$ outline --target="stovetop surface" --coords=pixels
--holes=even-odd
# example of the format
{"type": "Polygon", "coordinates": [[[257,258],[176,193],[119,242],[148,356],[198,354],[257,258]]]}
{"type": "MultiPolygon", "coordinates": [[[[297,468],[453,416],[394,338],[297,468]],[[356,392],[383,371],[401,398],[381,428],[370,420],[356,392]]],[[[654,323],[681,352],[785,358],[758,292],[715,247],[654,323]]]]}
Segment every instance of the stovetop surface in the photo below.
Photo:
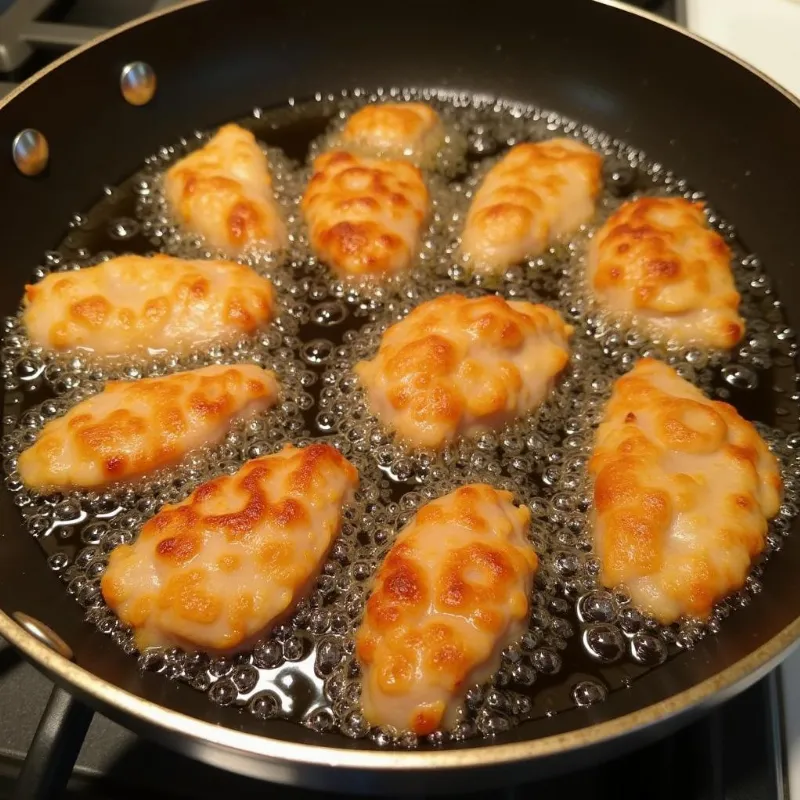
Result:
{"type": "MultiPolygon", "coordinates": [[[[780,686],[773,675],[679,733],[628,756],[609,761],[594,768],[500,792],[496,791],[460,796],[472,800],[487,798],[579,797],[583,800],[638,800],[645,798],[669,800],[774,800],[786,796],[782,755],[780,686]]],[[[66,793],[67,798],[102,799],[217,798],[221,790],[245,796],[264,795],[283,800],[335,800],[348,795],[300,790],[265,783],[230,774],[183,757],[142,739],[97,713],[92,721],[66,793]]],[[[156,8],[173,4],[176,0],[0,0],[0,95],[76,44],[87,33],[119,24],[156,8]],[[34,15],[19,14],[23,6],[40,9],[34,15]]],[[[0,639],[0,800],[10,796],[53,685],[0,639]]],[[[637,3],[674,20],[680,0],[641,0],[637,3]]]]}

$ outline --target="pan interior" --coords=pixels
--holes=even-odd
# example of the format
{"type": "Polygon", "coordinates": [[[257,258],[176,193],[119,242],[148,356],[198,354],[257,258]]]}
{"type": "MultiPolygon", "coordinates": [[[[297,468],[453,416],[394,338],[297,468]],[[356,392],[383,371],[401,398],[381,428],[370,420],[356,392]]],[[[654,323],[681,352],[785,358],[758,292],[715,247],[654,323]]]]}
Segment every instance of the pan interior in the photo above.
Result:
{"type": "MultiPolygon", "coordinates": [[[[762,601],[755,596],[771,581],[767,559],[780,549],[796,513],[794,477],[800,447],[795,338],[761,263],[707,198],[708,221],[729,243],[748,334],[730,355],[669,348],[601,318],[584,294],[580,279],[587,236],[627,198],[648,194],[704,199],[701,191],[631,145],[550,111],[511,102],[431,90],[388,89],[372,94],[346,91],[254,112],[242,121],[266,147],[294,243],[285,262],[252,257],[247,263],[273,280],[284,312],[266,336],[176,359],[167,355],[102,365],[88,357],[49,360],[28,343],[18,316],[6,318],[3,348],[6,394],[3,447],[6,481],[25,526],[92,624],[135,660],[133,641],[104,604],[98,586],[110,549],[135,537],[139,526],[164,503],[179,501],[203,481],[290,441],[331,440],[359,467],[363,485],[314,592],[291,620],[246,654],[230,659],[154,649],[138,655],[139,669],[164,683],[163,692],[206,692],[215,707],[240,710],[251,730],[267,731],[273,722],[290,719],[337,745],[343,734],[378,747],[436,747],[534,729],[546,736],[549,721],[615,700],[679,659],[691,659],[693,649],[707,636],[725,637],[728,627],[762,601]],[[733,403],[758,429],[782,460],[787,500],[770,530],[765,558],[755,566],[742,591],[718,605],[711,620],[663,627],[632,608],[623,586],[608,592],[598,585],[587,520],[590,503],[585,468],[593,428],[614,380],[643,355],[665,359],[710,395],[733,403]],[[422,503],[473,480],[509,488],[533,512],[532,539],[540,556],[530,627],[520,643],[509,649],[491,685],[470,689],[465,717],[452,731],[434,734],[426,741],[386,729],[370,729],[358,710],[358,666],[353,657],[352,633],[359,620],[372,573],[398,531],[422,503]],[[572,362],[551,400],[531,419],[435,456],[403,454],[370,416],[352,377],[353,363],[374,353],[382,331],[419,303],[450,291],[475,296],[492,293],[550,304],[576,327],[572,362]],[[104,380],[160,375],[205,364],[255,361],[278,370],[287,389],[282,406],[257,424],[235,428],[225,443],[136,490],[43,498],[24,490],[16,470],[16,457],[49,419],[101,388],[104,380]],[[379,290],[353,287],[335,280],[310,252],[298,202],[310,173],[310,162],[349,113],[363,104],[397,98],[430,102],[443,115],[451,142],[428,175],[435,212],[413,272],[379,290]],[[457,266],[453,253],[469,199],[487,169],[513,144],[560,135],[578,137],[605,154],[604,191],[591,228],[543,257],[511,269],[494,285],[472,278],[457,266]]],[[[162,146],[128,181],[105,190],[94,208],[75,210],[66,238],[45,254],[31,279],[92,264],[116,254],[162,251],[192,258],[215,255],[173,223],[159,191],[164,167],[203,142],[209,132],[188,132],[185,139],[162,146]]]]}

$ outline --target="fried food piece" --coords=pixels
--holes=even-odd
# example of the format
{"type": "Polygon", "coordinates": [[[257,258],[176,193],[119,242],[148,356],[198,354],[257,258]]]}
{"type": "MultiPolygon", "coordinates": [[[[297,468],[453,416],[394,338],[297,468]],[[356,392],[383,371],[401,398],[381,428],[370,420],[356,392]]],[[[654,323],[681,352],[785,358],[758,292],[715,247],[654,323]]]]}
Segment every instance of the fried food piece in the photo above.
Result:
{"type": "Polygon", "coordinates": [[[358,471],[331,445],[317,443],[301,449],[287,444],[280,452],[246,462],[236,474],[218,477],[202,485],[181,503],[166,506],[144,525],[136,542],[113,549],[100,587],[106,601],[124,623],[134,628],[135,642],[140,650],[153,646],[175,646],[225,655],[246,649],[291,614],[298,603],[309,593],[341,526],[344,506],[352,501],[358,482],[358,471]]]}
{"type": "Polygon", "coordinates": [[[374,725],[388,725],[422,735],[454,726],[466,693],[471,686],[485,682],[499,668],[502,651],[525,632],[529,614],[529,597],[539,560],[527,538],[530,516],[527,506],[515,507],[511,493],[483,484],[471,484],[423,506],[398,537],[376,575],[363,620],[356,637],[356,653],[363,669],[362,706],[367,719],[374,725]]]}
{"type": "Polygon", "coordinates": [[[633,603],[666,625],[682,616],[707,618],[714,603],[743,585],[752,562],[764,549],[768,522],[780,509],[782,486],[778,463],[751,423],[743,419],[731,405],[707,399],[700,390],[680,377],[670,366],[652,359],[641,359],[631,372],[617,380],[597,433],[588,471],[594,479],[594,544],[602,566],[600,580],[610,588],[622,583],[629,588],[633,603]]]}
{"type": "Polygon", "coordinates": [[[302,201],[302,206],[309,228],[311,245],[318,257],[341,276],[379,279],[407,270],[418,248],[422,227],[428,213],[429,195],[419,169],[403,160],[381,160],[357,156],[340,150],[325,152],[315,160],[313,174],[302,201]]]}
{"type": "Polygon", "coordinates": [[[477,273],[492,274],[501,273],[511,265],[540,254],[559,239],[573,233],[592,217],[601,183],[602,157],[586,145],[571,139],[558,138],[536,143],[525,143],[514,146],[487,174],[474,196],[463,230],[460,252],[468,267],[477,273]]]}
{"type": "Polygon", "coordinates": [[[230,124],[222,126],[209,142],[178,161],[167,170],[164,180],[165,195],[170,206],[183,225],[204,238],[207,244],[230,256],[239,255],[244,249],[255,248],[276,252],[285,248],[288,241],[285,225],[274,196],[267,157],[251,132],[237,125],[230,124]]]}
{"type": "Polygon", "coordinates": [[[83,349],[100,356],[130,355],[143,351],[167,350],[173,353],[183,353],[198,345],[229,341],[243,334],[252,334],[267,325],[274,316],[274,291],[270,282],[245,266],[225,261],[188,261],[165,255],[149,257],[126,255],[76,271],[52,273],[39,282],[25,287],[23,321],[31,342],[49,351],[68,352],[83,349]]]}
{"type": "Polygon", "coordinates": [[[235,421],[250,417],[274,405],[278,398],[276,375],[255,365],[212,366],[162,377],[130,381],[112,381],[99,393],[79,403],[62,416],[47,423],[35,443],[20,455],[18,464],[20,475],[26,486],[41,492],[95,489],[117,483],[136,480],[179,462],[190,451],[220,442],[235,421]]]}
{"type": "Polygon", "coordinates": [[[441,120],[436,111],[427,104],[415,102],[383,103],[368,105],[355,112],[347,121],[340,138],[343,147],[368,155],[383,158],[405,158],[418,165],[429,166],[435,161],[436,155],[443,142],[445,134],[441,120]]]}
{"type": "Polygon", "coordinates": [[[386,330],[374,359],[357,363],[355,369],[373,413],[407,445],[439,449],[459,436],[470,437],[484,431],[497,428],[536,409],[547,398],[557,376],[568,362],[572,327],[566,324],[557,312],[546,306],[488,295],[473,300],[457,294],[442,296],[417,306],[407,317],[386,330]]]}
{"type": "Polygon", "coordinates": [[[741,340],[746,325],[738,313],[740,297],[736,290],[731,270],[731,252],[722,237],[707,226],[702,204],[675,197],[645,197],[626,203],[598,230],[590,245],[587,264],[588,289],[599,305],[615,318],[630,322],[649,333],[684,344],[692,344],[710,348],[730,349],[741,340]]]}

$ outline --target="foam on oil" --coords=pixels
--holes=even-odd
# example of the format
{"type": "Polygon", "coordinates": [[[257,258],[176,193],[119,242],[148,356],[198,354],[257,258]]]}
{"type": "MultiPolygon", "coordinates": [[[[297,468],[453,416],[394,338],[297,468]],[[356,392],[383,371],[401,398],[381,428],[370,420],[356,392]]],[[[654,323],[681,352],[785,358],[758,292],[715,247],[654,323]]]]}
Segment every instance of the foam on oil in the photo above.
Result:
{"type": "MultiPolygon", "coordinates": [[[[627,197],[652,193],[702,199],[702,194],[636,149],[554,113],[503,101],[431,90],[389,89],[370,94],[359,89],[270,110],[255,109],[248,121],[269,156],[274,188],[289,230],[290,250],[281,258],[254,250],[240,259],[275,282],[282,314],[264,334],[178,357],[152,352],[124,361],[97,361],[88,353],[69,358],[48,357],[28,342],[19,316],[6,319],[2,349],[5,389],[2,452],[5,480],[29,532],[40,541],[51,565],[97,627],[133,655],[136,651],[129,633],[104,604],[98,584],[112,548],[134,539],[142,523],[166,503],[178,502],[209,477],[236,470],[246,459],[276,451],[285,442],[330,441],[360,468],[361,488],[311,595],[292,618],[247,653],[228,659],[159,648],[138,654],[139,666],[189,684],[220,705],[242,707],[259,719],[290,718],[318,731],[370,738],[380,746],[416,747],[422,744],[411,733],[369,727],[359,710],[359,672],[353,641],[372,575],[400,529],[422,504],[472,480],[510,489],[532,512],[531,536],[540,558],[529,629],[505,654],[492,683],[469,689],[465,713],[453,730],[432,735],[427,745],[499,733],[522,721],[594,704],[718,629],[727,615],[760,591],[765,558],[754,567],[743,590],[718,605],[709,621],[660,626],[633,608],[624,587],[600,587],[587,519],[592,499],[585,471],[592,435],[614,380],[644,354],[663,358],[709,394],[733,402],[756,426],[782,461],[786,500],[769,530],[767,557],[778,550],[798,511],[800,376],[795,372],[796,341],[758,258],[743,249],[732,226],[709,209],[708,218],[731,245],[747,331],[743,344],[727,355],[672,347],[605,318],[594,309],[581,284],[583,250],[592,229],[491,281],[469,275],[455,256],[466,210],[480,179],[509,145],[559,135],[579,137],[605,155],[605,188],[593,226],[601,224],[627,197]],[[550,304],[576,327],[571,363],[548,401],[530,418],[436,453],[407,453],[370,416],[352,370],[355,361],[373,356],[383,330],[421,302],[454,290],[474,297],[489,291],[550,304]],[[24,489],[15,465],[19,452],[35,440],[41,427],[112,378],[134,379],[214,363],[253,362],[278,370],[283,388],[281,403],[269,412],[234,427],[221,445],[191,454],[181,465],[136,486],[44,497],[24,489]],[[348,114],[368,102],[421,99],[435,106],[444,119],[448,140],[427,173],[434,209],[417,258],[407,274],[379,287],[341,281],[311,254],[299,204],[314,155],[335,138],[348,114]]],[[[101,201],[87,213],[74,214],[60,248],[45,254],[34,281],[54,270],[75,269],[121,253],[162,251],[193,258],[219,256],[175,221],[162,197],[161,182],[165,166],[208,139],[208,132],[198,132],[151,155],[140,172],[118,188],[105,187],[101,201]]]]}

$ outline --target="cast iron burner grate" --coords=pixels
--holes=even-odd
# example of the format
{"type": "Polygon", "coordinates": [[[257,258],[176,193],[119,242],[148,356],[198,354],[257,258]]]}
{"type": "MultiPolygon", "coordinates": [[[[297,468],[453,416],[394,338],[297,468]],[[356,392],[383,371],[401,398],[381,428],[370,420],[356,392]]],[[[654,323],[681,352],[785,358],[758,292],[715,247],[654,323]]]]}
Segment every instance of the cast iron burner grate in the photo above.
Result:
{"type": "Polygon", "coordinates": [[[26,79],[58,57],[111,28],[154,10],[177,4],[181,0],[0,0],[0,97],[6,94],[17,84],[26,79]]]}
{"type": "MultiPolygon", "coordinates": [[[[103,800],[147,797],[151,800],[218,798],[221,789],[242,796],[268,795],[279,800],[343,800],[347,795],[336,792],[313,792],[266,784],[201,764],[143,740],[100,715],[96,715],[56,688],[0,639],[0,800],[56,800],[60,797],[103,800]]],[[[567,776],[508,789],[460,796],[466,800],[516,800],[525,797],[580,797],[584,800],[675,800],[786,800],[780,685],[775,672],[754,687],[677,734],[637,752],[567,776]]],[[[59,56],[104,31],[157,8],[176,4],[173,0],[0,0],[0,97],[59,56]]],[[[680,20],[680,0],[639,0],[633,3],[680,20]]]]}

